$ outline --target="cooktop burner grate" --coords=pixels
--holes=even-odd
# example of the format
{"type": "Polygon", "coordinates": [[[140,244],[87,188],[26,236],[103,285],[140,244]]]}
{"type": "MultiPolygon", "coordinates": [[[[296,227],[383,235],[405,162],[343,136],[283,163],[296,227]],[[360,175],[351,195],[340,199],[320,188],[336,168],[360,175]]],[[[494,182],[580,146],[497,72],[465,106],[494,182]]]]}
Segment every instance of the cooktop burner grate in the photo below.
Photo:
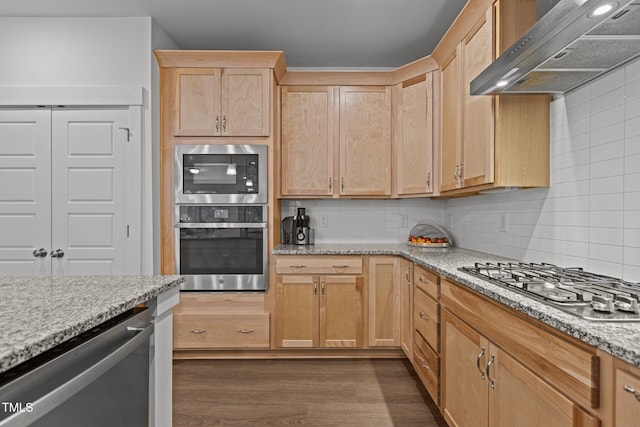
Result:
{"type": "Polygon", "coordinates": [[[488,281],[514,290],[546,302],[569,313],[591,320],[610,321],[640,321],[640,284],[632,283],[615,278],[584,271],[582,268],[562,268],[552,264],[542,263],[475,263],[474,266],[461,267],[459,270],[488,281]]]}

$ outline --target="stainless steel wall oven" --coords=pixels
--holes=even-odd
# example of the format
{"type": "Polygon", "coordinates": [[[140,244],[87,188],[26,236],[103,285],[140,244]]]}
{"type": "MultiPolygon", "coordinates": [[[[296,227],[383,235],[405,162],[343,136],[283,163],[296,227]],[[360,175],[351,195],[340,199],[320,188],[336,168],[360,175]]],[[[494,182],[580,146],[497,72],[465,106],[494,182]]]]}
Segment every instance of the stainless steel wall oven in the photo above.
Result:
{"type": "Polygon", "coordinates": [[[225,205],[221,206],[205,205],[176,206],[176,211],[179,221],[175,227],[176,255],[176,273],[185,276],[185,281],[182,285],[182,290],[235,291],[262,291],[267,288],[268,250],[268,237],[266,217],[267,211],[266,205],[225,205]]]}
{"type": "Polygon", "coordinates": [[[180,289],[187,291],[266,291],[268,281],[267,182],[267,145],[210,144],[205,145],[179,145],[174,148],[175,202],[175,249],[176,273],[186,277],[180,289]]]}

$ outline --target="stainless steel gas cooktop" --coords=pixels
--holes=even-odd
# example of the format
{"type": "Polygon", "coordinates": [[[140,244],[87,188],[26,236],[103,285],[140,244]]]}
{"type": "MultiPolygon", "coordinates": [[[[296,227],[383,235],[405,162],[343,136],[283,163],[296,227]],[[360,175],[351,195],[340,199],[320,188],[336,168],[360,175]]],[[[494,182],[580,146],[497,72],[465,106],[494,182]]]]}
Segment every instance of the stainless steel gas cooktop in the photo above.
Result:
{"type": "Polygon", "coordinates": [[[461,267],[459,270],[538,299],[567,312],[589,320],[608,321],[640,321],[640,284],[627,282],[615,278],[587,272],[580,268],[562,268],[552,264],[540,263],[477,263],[473,266],[461,267]]]}

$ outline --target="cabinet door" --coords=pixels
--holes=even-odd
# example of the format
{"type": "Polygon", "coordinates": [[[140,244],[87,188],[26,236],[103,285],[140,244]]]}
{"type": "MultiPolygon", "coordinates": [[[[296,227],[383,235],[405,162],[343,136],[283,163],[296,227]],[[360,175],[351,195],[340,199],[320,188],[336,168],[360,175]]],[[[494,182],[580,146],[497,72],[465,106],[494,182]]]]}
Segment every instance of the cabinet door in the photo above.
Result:
{"type": "Polygon", "coordinates": [[[270,70],[266,69],[225,68],[222,72],[221,106],[221,126],[222,136],[269,136],[270,104],[270,70]]]}
{"type": "Polygon", "coordinates": [[[442,88],[441,97],[442,112],[441,149],[440,190],[445,191],[457,188],[458,184],[457,174],[459,161],[458,156],[458,149],[460,141],[460,126],[461,122],[460,101],[460,60],[457,49],[452,55],[448,61],[443,64],[441,71],[442,88]]]}
{"type": "Polygon", "coordinates": [[[377,87],[357,86],[357,87],[340,87],[340,195],[377,196],[390,196],[391,190],[391,87],[377,87]]]}
{"type": "Polygon", "coordinates": [[[413,277],[413,263],[404,259],[399,259],[399,276],[398,280],[400,291],[400,345],[406,356],[412,358],[413,324],[413,300],[414,296],[413,277]]]}
{"type": "Polygon", "coordinates": [[[369,279],[368,288],[369,310],[368,329],[369,333],[368,346],[400,346],[400,288],[396,282],[398,275],[397,265],[398,257],[369,257],[369,279]]]}
{"type": "Polygon", "coordinates": [[[333,88],[320,86],[306,87],[288,87],[284,86],[281,93],[282,128],[281,137],[281,195],[286,196],[331,196],[333,192],[333,162],[335,138],[334,125],[334,103],[333,88]]]}
{"type": "Polygon", "coordinates": [[[428,73],[420,77],[403,83],[402,96],[402,137],[399,144],[397,170],[398,190],[398,195],[425,194],[432,191],[433,147],[433,91],[432,74],[428,73]]]}
{"type": "Polygon", "coordinates": [[[488,371],[488,379],[491,386],[489,392],[490,398],[489,425],[496,426],[536,427],[540,426],[557,427],[587,426],[596,427],[600,425],[598,420],[585,412],[514,359],[495,345],[491,345],[489,356],[493,361],[488,371]]]}
{"type": "Polygon", "coordinates": [[[51,274],[51,264],[49,255],[51,240],[51,110],[0,110],[0,188],[0,255],[0,269],[3,275],[27,276],[34,275],[42,275],[47,276],[51,274]],[[47,256],[35,256],[33,252],[42,249],[47,252],[47,256]]]}
{"type": "MultiPolygon", "coordinates": [[[[488,383],[484,371],[489,359],[487,355],[489,345],[487,340],[480,334],[447,310],[442,309],[441,340],[441,409],[447,423],[452,426],[463,427],[487,427],[489,423],[488,414],[489,402],[488,383]]],[[[501,424],[505,426],[518,424],[501,424]]]]}
{"type": "Polygon", "coordinates": [[[463,65],[462,82],[462,90],[463,120],[461,174],[464,187],[493,182],[494,113],[494,96],[470,96],[470,84],[494,59],[493,24],[493,9],[489,8],[483,19],[477,23],[467,37],[462,41],[462,61],[463,65]]]}
{"type": "Polygon", "coordinates": [[[621,369],[616,369],[614,396],[615,406],[615,427],[621,427],[637,425],[640,419],[640,377],[634,375],[621,369]]]}
{"type": "Polygon", "coordinates": [[[177,71],[175,84],[175,96],[173,110],[173,130],[175,136],[219,136],[221,127],[220,106],[221,88],[220,69],[192,68],[184,68],[177,71]]]}
{"type": "Polygon", "coordinates": [[[321,276],[320,281],[320,347],[355,348],[362,347],[362,276],[321,276]]]}
{"type": "Polygon", "coordinates": [[[289,276],[279,275],[277,279],[276,287],[277,311],[277,325],[276,338],[278,347],[317,347],[319,336],[318,326],[319,322],[319,303],[318,299],[319,287],[319,278],[315,276],[289,276]]]}

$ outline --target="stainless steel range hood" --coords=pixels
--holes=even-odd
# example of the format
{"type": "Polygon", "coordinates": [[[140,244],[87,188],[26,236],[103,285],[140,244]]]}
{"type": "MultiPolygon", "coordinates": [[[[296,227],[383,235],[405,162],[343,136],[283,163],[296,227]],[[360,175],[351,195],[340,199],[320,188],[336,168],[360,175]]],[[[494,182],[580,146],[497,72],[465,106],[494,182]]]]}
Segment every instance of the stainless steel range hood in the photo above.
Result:
{"type": "Polygon", "coordinates": [[[640,0],[561,0],[547,13],[538,20],[535,25],[470,83],[471,95],[510,93],[545,93],[564,94],[640,56],[640,0]]]}

